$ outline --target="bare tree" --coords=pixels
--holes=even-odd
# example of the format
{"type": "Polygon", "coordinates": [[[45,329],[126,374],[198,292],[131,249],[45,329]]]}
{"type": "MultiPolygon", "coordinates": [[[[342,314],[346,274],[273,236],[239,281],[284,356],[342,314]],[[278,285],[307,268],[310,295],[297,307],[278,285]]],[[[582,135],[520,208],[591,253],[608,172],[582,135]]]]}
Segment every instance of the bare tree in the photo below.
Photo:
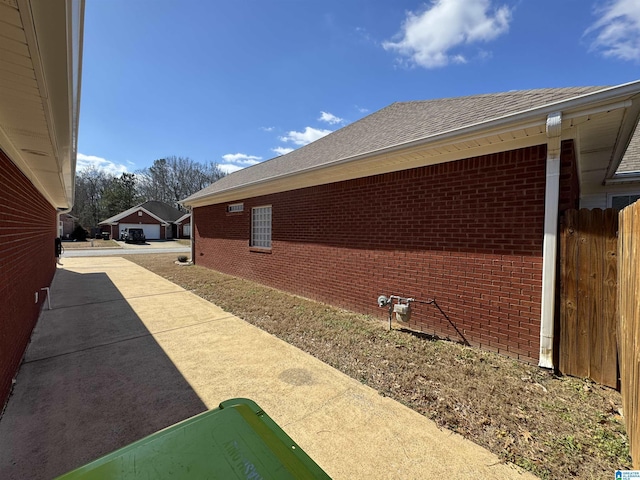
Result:
{"type": "Polygon", "coordinates": [[[201,164],[186,157],[172,156],[154,161],[153,165],[136,173],[123,173],[118,177],[92,166],[79,171],[76,176],[76,197],[72,214],[78,217],[80,225],[86,228],[95,227],[103,220],[147,200],[161,201],[182,209],[178,202],[216,181],[225,175],[215,163],[201,164]]]}
{"type": "Polygon", "coordinates": [[[114,177],[110,174],[93,166],[80,170],[76,176],[76,190],[74,207],[71,213],[79,218],[78,223],[84,227],[93,227],[106,217],[102,200],[104,191],[107,185],[114,177]]]}
{"type": "Polygon", "coordinates": [[[179,201],[193,194],[224,176],[224,174],[214,162],[204,165],[194,161],[187,157],[168,156],[170,157],[155,160],[152,166],[143,170],[138,173],[138,186],[141,196],[148,200],[159,200],[181,209],[179,201]]]}

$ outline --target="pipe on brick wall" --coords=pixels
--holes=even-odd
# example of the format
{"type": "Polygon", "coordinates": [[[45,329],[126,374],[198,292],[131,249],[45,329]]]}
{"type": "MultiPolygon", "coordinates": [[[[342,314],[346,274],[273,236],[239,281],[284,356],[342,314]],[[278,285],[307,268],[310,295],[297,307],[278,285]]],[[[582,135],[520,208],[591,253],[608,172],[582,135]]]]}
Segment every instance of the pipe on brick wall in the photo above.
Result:
{"type": "Polygon", "coordinates": [[[557,240],[558,226],[559,191],[561,142],[562,116],[560,111],[548,115],[546,128],[548,137],[547,148],[544,228],[543,251],[542,288],[540,338],[539,367],[554,368],[553,356],[556,274],[557,240]]]}

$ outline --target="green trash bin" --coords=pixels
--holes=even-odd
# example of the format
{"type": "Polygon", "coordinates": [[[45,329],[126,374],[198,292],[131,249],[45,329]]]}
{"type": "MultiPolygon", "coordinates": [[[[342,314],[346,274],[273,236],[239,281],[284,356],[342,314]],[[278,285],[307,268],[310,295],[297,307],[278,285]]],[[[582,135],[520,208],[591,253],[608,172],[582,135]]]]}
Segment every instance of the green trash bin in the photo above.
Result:
{"type": "Polygon", "coordinates": [[[331,479],[254,401],[246,399],[231,399],[221,403],[219,408],[192,417],[146,437],[68,473],[58,479],[183,479],[331,479]]]}

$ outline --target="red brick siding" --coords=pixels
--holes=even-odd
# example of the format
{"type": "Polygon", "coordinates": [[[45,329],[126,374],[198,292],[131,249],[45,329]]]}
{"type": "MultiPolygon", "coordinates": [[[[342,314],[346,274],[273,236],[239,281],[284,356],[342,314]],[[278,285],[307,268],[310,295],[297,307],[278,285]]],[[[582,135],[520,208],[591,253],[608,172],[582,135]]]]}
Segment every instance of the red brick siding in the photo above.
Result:
{"type": "Polygon", "coordinates": [[[189,227],[190,226],[190,222],[189,222],[178,225],[178,238],[190,238],[190,235],[187,235],[183,232],[185,231],[185,227],[189,227]]]}
{"type": "MultiPolygon", "coordinates": [[[[386,309],[377,308],[376,299],[379,294],[398,294],[424,300],[433,298],[471,344],[533,362],[538,359],[539,343],[546,146],[539,146],[520,150],[247,199],[242,213],[226,213],[226,203],[194,209],[195,261],[199,264],[352,310],[386,318],[386,309]],[[258,253],[249,249],[251,207],[272,204],[272,253],[258,253]]],[[[414,305],[412,327],[446,337],[459,338],[447,320],[432,306],[414,305]]]]}
{"type": "Polygon", "coordinates": [[[559,202],[559,213],[569,209],[575,209],[579,208],[579,204],[580,190],[576,159],[573,140],[562,141],[561,150],[561,162],[559,202]]]}
{"type": "Polygon", "coordinates": [[[2,151],[0,151],[0,297],[6,302],[0,310],[0,408],[6,402],[13,378],[16,373],[46,296],[40,288],[50,286],[55,270],[54,241],[58,232],[56,211],[2,151]],[[38,292],[39,300],[35,304],[35,292],[38,292]]]}

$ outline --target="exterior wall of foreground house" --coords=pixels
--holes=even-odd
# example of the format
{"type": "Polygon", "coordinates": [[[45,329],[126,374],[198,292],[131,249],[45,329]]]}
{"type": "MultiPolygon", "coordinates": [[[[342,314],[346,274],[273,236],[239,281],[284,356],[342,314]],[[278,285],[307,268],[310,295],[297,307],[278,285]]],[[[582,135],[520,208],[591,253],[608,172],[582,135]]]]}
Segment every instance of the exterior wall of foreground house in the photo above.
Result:
{"type": "Polygon", "coordinates": [[[18,368],[47,294],[39,289],[50,285],[55,272],[54,240],[57,236],[58,231],[56,211],[2,151],[0,151],[0,298],[4,299],[4,304],[0,311],[0,408],[6,402],[11,386],[12,379],[18,368]],[[39,297],[36,302],[36,291],[39,297]]]}
{"type": "Polygon", "coordinates": [[[580,189],[575,152],[575,146],[573,140],[567,140],[562,142],[561,147],[561,162],[560,181],[559,204],[559,211],[563,212],[569,209],[578,209],[580,201],[580,189]]]}
{"type": "Polygon", "coordinates": [[[381,294],[394,294],[425,300],[434,298],[447,317],[432,305],[414,304],[410,327],[439,336],[461,339],[451,323],[470,344],[536,363],[539,350],[546,145],[535,147],[242,200],[244,207],[242,212],[227,213],[227,204],[194,208],[195,260],[198,264],[352,310],[385,318],[388,310],[377,307],[376,298],[381,294]],[[265,252],[249,247],[252,207],[272,205],[272,248],[265,252]]]}

